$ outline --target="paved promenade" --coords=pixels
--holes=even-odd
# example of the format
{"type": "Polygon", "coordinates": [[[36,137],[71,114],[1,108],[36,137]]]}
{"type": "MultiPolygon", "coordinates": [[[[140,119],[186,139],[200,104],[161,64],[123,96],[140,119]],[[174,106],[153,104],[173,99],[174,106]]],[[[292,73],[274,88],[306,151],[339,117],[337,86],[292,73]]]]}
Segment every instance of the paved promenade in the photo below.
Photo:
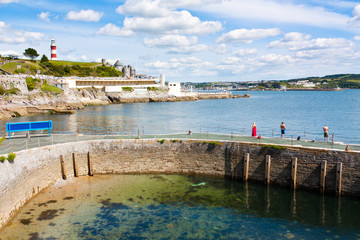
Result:
{"type": "MultiPolygon", "coordinates": [[[[205,141],[218,141],[222,140],[238,142],[245,142],[256,143],[271,144],[317,148],[328,149],[345,150],[347,144],[318,141],[302,140],[298,141],[295,139],[288,139],[270,138],[264,137],[260,139],[246,136],[232,135],[209,133],[192,133],[191,135],[183,133],[174,133],[172,134],[158,134],[140,135],[141,139],[173,140],[178,139],[188,140],[189,139],[205,141]]],[[[34,135],[27,139],[24,135],[13,136],[11,140],[5,139],[0,146],[0,155],[12,152],[20,151],[26,149],[71,142],[86,141],[102,139],[137,139],[139,135],[100,135],[54,134],[50,137],[46,134],[41,135],[34,135]]],[[[360,145],[349,145],[351,151],[360,151],[360,145]]]]}

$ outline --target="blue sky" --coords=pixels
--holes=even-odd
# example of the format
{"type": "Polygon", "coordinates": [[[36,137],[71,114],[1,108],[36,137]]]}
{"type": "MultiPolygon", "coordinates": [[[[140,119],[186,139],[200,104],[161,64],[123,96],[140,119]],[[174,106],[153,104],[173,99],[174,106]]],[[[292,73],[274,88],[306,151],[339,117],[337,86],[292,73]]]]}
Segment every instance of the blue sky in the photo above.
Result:
{"type": "Polygon", "coordinates": [[[86,61],[99,61],[102,57],[113,63],[118,59],[125,65],[132,65],[138,72],[156,76],[164,72],[168,81],[191,81],[195,82],[212,81],[243,81],[285,79],[343,73],[360,73],[360,2],[340,0],[173,0],[97,0],[77,1],[61,0],[57,1],[43,0],[0,0],[0,55],[17,54],[21,56],[25,49],[29,47],[35,48],[40,54],[50,55],[50,38],[56,39],[59,60],[86,61]]]}

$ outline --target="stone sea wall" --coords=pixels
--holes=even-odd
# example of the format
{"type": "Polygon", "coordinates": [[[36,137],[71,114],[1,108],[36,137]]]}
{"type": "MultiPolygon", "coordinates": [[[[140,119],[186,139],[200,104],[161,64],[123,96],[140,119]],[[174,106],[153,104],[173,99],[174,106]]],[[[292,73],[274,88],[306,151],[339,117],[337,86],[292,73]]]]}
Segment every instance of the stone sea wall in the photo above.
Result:
{"type": "Polygon", "coordinates": [[[14,162],[10,163],[6,161],[0,164],[0,228],[4,226],[9,219],[28,201],[42,190],[56,182],[63,182],[63,174],[68,178],[74,177],[74,155],[79,175],[96,174],[176,173],[185,174],[202,174],[228,177],[241,181],[244,176],[244,161],[249,155],[248,180],[253,181],[265,182],[266,158],[271,155],[270,183],[291,187],[293,158],[297,158],[297,175],[296,182],[297,188],[302,188],[320,191],[320,184],[322,173],[321,164],[324,159],[327,163],[325,182],[325,192],[334,193],[338,177],[336,166],[338,162],[342,162],[342,193],[360,196],[360,152],[350,152],[292,147],[279,148],[272,146],[245,143],[223,142],[214,142],[170,140],[163,141],[155,140],[118,140],[105,140],[60,144],[17,152],[14,162]],[[63,173],[61,161],[61,154],[63,158],[63,173]]]}

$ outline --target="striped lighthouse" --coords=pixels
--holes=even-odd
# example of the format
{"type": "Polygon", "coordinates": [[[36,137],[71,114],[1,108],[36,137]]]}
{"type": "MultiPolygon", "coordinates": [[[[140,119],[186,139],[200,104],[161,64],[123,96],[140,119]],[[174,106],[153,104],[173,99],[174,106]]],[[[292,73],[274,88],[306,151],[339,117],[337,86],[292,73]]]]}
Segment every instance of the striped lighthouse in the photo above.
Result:
{"type": "Polygon", "coordinates": [[[51,60],[57,60],[57,56],[56,47],[55,39],[51,39],[51,60]]]}

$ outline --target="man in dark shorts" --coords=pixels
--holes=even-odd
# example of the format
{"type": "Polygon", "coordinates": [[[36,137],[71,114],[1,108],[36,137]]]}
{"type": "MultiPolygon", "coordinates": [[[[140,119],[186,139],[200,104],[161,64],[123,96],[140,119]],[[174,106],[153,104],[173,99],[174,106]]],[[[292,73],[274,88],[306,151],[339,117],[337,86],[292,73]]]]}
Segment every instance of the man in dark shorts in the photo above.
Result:
{"type": "Polygon", "coordinates": [[[281,132],[281,138],[284,138],[286,126],[285,125],[283,121],[281,125],[280,124],[281,132]]]}
{"type": "Polygon", "coordinates": [[[329,141],[329,129],[326,124],[323,128],[324,134],[324,141],[329,141]]]}

